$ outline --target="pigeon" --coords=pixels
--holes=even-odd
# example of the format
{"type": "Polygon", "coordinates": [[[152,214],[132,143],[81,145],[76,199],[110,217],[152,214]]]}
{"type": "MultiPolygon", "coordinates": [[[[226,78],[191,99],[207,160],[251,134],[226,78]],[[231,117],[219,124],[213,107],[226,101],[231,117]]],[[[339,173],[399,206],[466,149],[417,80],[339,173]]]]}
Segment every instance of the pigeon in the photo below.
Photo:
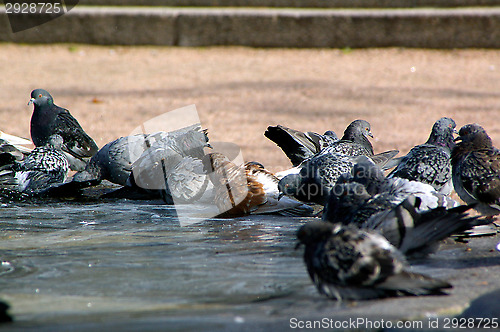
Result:
{"type": "Polygon", "coordinates": [[[363,300],[387,297],[408,296],[437,295],[444,294],[443,290],[452,287],[448,282],[432,278],[421,274],[410,272],[405,258],[400,251],[393,246],[382,236],[375,232],[339,224],[333,224],[321,221],[312,221],[300,227],[297,233],[299,244],[305,245],[304,260],[309,275],[320,294],[326,295],[329,299],[344,300],[363,300]]]}
{"type": "MultiPolygon", "coordinates": [[[[337,180],[337,184],[342,189],[342,183],[346,183],[355,182],[363,185],[370,196],[374,196],[378,195],[385,198],[396,206],[410,195],[418,196],[422,202],[418,211],[422,211],[442,206],[448,208],[455,207],[459,205],[455,200],[444,194],[437,191],[431,185],[420,182],[397,177],[388,178],[384,174],[383,170],[370,159],[360,155],[350,173],[345,173],[337,180]]],[[[340,194],[345,193],[341,189],[340,194]]]]}
{"type": "Polygon", "coordinates": [[[491,139],[483,128],[477,124],[467,124],[460,129],[459,134],[456,140],[460,141],[452,152],[451,162],[452,164],[452,176],[454,188],[458,195],[465,203],[470,204],[477,203],[474,208],[481,214],[492,217],[496,215],[500,214],[500,151],[494,147],[491,139]]]}
{"type": "Polygon", "coordinates": [[[410,195],[397,204],[389,199],[383,194],[372,196],[368,194],[364,186],[358,183],[349,183],[341,185],[336,185],[334,194],[329,197],[322,216],[323,221],[348,225],[353,225],[360,228],[377,231],[404,254],[410,256],[424,256],[435,251],[438,247],[437,242],[453,234],[463,232],[476,226],[488,223],[486,220],[475,217],[470,217],[465,213],[473,207],[464,205],[448,209],[442,205],[436,208],[421,210],[422,199],[415,195],[410,195]]]}
{"type": "Polygon", "coordinates": [[[89,161],[85,169],[79,172],[74,175],[72,181],[80,183],[91,181],[101,182],[103,180],[107,180],[113,183],[121,185],[125,185],[130,175],[132,169],[132,165],[148,147],[146,141],[148,135],[142,134],[129,136],[121,137],[110,142],[103,146],[89,161]]]}
{"type": "Polygon", "coordinates": [[[431,133],[426,143],[414,147],[403,157],[398,165],[388,176],[389,178],[393,177],[397,177],[420,182],[432,185],[439,192],[449,195],[453,188],[452,182],[451,151],[455,147],[454,136],[456,124],[451,118],[443,117],[436,121],[433,126],[431,133]]]}
{"type": "MultiPolygon", "coordinates": [[[[331,189],[332,189],[339,177],[343,174],[350,171],[360,157],[350,156],[336,152],[334,147],[328,147],[313,157],[306,160],[300,165],[296,167],[294,173],[286,175],[280,180],[279,189],[283,194],[294,197],[299,200],[324,205],[331,189]]],[[[396,150],[391,150],[370,157],[380,165],[384,165],[399,152],[396,150]]]]}
{"type": "Polygon", "coordinates": [[[265,132],[264,135],[279,146],[290,160],[293,166],[297,166],[302,162],[318,153],[326,147],[339,140],[334,131],[326,131],[323,135],[313,132],[303,132],[280,125],[276,126],[269,126],[265,132]]]}
{"type": "Polygon", "coordinates": [[[369,137],[373,138],[373,134],[371,132],[371,127],[369,123],[365,120],[356,120],[351,122],[345,130],[343,135],[341,139],[335,143],[331,144],[332,151],[342,154],[352,156],[364,155],[369,156],[373,156],[374,152],[373,148],[368,138],[369,137]]]}
{"type": "Polygon", "coordinates": [[[34,103],[34,110],[32,115],[30,128],[32,141],[36,147],[44,146],[52,135],[60,135],[63,139],[63,151],[66,155],[70,164],[71,169],[77,171],[84,170],[87,160],[97,153],[98,147],[92,138],[86,134],[76,119],[71,115],[69,111],[54,104],[53,97],[46,91],[42,89],[36,89],[31,92],[31,98],[28,105],[34,103]]]}
{"type": "Polygon", "coordinates": [[[203,149],[209,146],[207,132],[198,124],[169,132],[161,132],[147,135],[144,140],[133,140],[129,150],[122,149],[115,154],[110,154],[113,149],[103,152],[101,160],[89,164],[91,168],[93,164],[108,163],[111,158],[117,161],[112,171],[116,173],[125,172],[129,167],[131,170],[124,187],[104,195],[105,198],[152,199],[162,198],[168,204],[174,204],[175,199],[181,200],[186,199],[194,199],[205,191],[208,180],[203,172],[203,166],[201,160],[205,154],[203,149]],[[173,196],[169,186],[179,188],[173,196]],[[137,153],[141,151],[145,142],[146,148],[137,159],[137,153]],[[132,159],[136,159],[131,165],[132,159]],[[127,154],[133,151],[132,155],[127,154]]]}
{"type": "Polygon", "coordinates": [[[223,154],[216,152],[205,155],[203,162],[207,172],[214,187],[215,192],[213,202],[218,208],[220,213],[216,217],[235,217],[253,214],[263,214],[276,213],[291,216],[310,216],[313,212],[313,208],[288,197],[281,197],[278,187],[279,179],[257,162],[248,162],[240,166],[233,163],[223,154]]]}
{"type": "Polygon", "coordinates": [[[69,169],[69,163],[66,157],[62,151],[63,140],[61,136],[57,135],[52,135],[44,146],[40,146],[33,149],[29,155],[20,162],[15,162],[10,165],[4,165],[0,173],[0,182],[2,187],[31,195],[40,194],[55,185],[62,183],[66,180],[69,169]]]}

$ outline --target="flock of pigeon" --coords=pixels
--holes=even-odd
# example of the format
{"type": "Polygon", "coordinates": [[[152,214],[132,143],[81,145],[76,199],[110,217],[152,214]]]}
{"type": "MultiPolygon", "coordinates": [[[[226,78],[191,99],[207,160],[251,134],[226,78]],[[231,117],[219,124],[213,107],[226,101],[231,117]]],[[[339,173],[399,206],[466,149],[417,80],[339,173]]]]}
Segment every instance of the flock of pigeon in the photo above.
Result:
{"type": "Polygon", "coordinates": [[[441,240],[481,225],[491,224],[500,212],[500,152],[482,127],[477,124],[467,124],[461,128],[456,138],[455,121],[445,117],[436,121],[426,142],[413,148],[404,157],[396,157],[398,150],[375,154],[369,139],[372,135],[369,122],[355,119],[346,129],[341,139],[332,130],[322,134],[298,131],[280,125],[268,127],[264,135],[280,147],[293,164],[289,170],[273,174],[256,161],[239,165],[210,145],[207,132],[199,124],[169,132],[147,133],[118,138],[99,149],[96,144],[67,110],[56,105],[51,95],[45,89],[32,90],[30,102],[35,105],[31,121],[31,138],[35,148],[31,150],[22,146],[27,141],[3,134],[0,149],[0,195],[2,199],[17,200],[81,194],[83,188],[97,185],[104,180],[119,184],[120,188],[104,194],[106,198],[162,199],[168,204],[203,202],[218,206],[218,217],[235,217],[249,214],[278,213],[288,216],[316,216],[314,220],[301,226],[297,231],[298,245],[305,246],[304,259],[309,275],[319,292],[333,299],[357,300],[393,296],[439,294],[451,286],[448,282],[409,271],[407,258],[421,257],[436,251],[441,240]],[[467,205],[461,205],[449,196],[453,189],[467,205]],[[76,171],[71,180],[67,180],[70,169],[76,171]],[[471,208],[480,213],[473,216],[469,214],[471,208]]]}

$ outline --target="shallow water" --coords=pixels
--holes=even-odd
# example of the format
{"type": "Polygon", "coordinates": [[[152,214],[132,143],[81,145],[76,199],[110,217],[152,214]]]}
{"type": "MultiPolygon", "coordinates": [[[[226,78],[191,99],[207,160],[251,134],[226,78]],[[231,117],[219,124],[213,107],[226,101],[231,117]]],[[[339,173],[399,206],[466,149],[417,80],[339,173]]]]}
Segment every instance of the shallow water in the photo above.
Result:
{"type": "MultiPolygon", "coordinates": [[[[309,316],[350,312],[353,304],[339,304],[325,299],[317,293],[308,276],[302,260],[302,250],[293,250],[296,244],[295,233],[298,227],[310,219],[275,216],[254,216],[232,219],[203,219],[193,217],[193,224],[181,227],[175,208],[158,202],[142,202],[122,200],[82,202],[55,202],[43,204],[11,204],[2,206],[1,219],[2,229],[0,245],[0,298],[11,305],[10,312],[17,321],[0,329],[73,330],[134,330],[141,329],[218,330],[252,328],[265,321],[269,330],[289,328],[289,318],[299,315],[309,316]]],[[[420,271],[437,277],[452,278],[465,253],[461,245],[454,245],[420,266],[420,271]],[[450,258],[457,259],[458,264],[451,263],[450,258]]],[[[498,270],[499,255],[484,251],[488,256],[483,264],[492,271],[492,266],[498,270]]],[[[378,302],[356,303],[357,310],[384,308],[378,302]]],[[[387,301],[403,301],[418,308],[423,306],[416,299],[381,301],[389,308],[394,305],[387,301]]],[[[190,212],[191,206],[176,206],[185,215],[190,212]]]]}
{"type": "MultiPolygon", "coordinates": [[[[12,307],[10,311],[18,321],[27,322],[48,323],[67,319],[72,320],[85,313],[102,315],[129,312],[138,314],[154,310],[188,313],[192,310],[207,309],[224,312],[226,307],[286,296],[310,284],[301,259],[301,251],[294,251],[295,241],[294,233],[303,220],[276,216],[256,216],[234,219],[195,220],[196,224],[180,227],[174,207],[158,203],[118,200],[114,201],[86,203],[66,202],[31,205],[6,205],[2,207],[2,219],[0,284],[3,299],[7,298],[12,307]]],[[[189,209],[189,205],[177,208],[189,209]]]]}

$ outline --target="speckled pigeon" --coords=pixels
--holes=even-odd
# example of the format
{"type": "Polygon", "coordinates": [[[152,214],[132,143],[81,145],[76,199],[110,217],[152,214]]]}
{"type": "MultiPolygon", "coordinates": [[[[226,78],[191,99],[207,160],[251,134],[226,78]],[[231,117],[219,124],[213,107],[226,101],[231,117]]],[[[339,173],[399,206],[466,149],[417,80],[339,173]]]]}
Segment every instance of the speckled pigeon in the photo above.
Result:
{"type": "MultiPolygon", "coordinates": [[[[336,147],[328,147],[313,157],[306,160],[296,168],[294,173],[284,176],[280,181],[279,186],[280,190],[283,194],[288,195],[305,202],[311,202],[324,205],[326,198],[338,179],[343,173],[350,172],[351,168],[356,164],[358,158],[365,156],[359,156],[355,157],[336,152],[336,147]]],[[[374,159],[378,165],[384,165],[389,160],[393,158],[399,151],[394,150],[381,153],[370,157],[374,159]]]]}
{"type": "Polygon", "coordinates": [[[56,134],[61,136],[64,141],[62,151],[66,154],[72,170],[80,171],[84,169],[87,161],[91,157],[98,151],[98,147],[92,138],[86,134],[76,119],[72,116],[68,110],[54,104],[53,97],[46,91],[42,89],[36,89],[31,92],[31,98],[28,104],[34,103],[34,110],[31,119],[31,138],[35,146],[44,146],[48,141],[49,137],[56,134]]]}
{"type": "Polygon", "coordinates": [[[452,287],[449,283],[420,274],[410,272],[404,256],[382,236],[372,231],[358,229],[354,227],[317,221],[313,221],[301,226],[297,233],[300,244],[305,245],[304,260],[309,275],[320,294],[324,294],[329,298],[339,300],[362,300],[387,297],[404,296],[417,296],[435,294],[443,294],[443,290],[452,287]]]}
{"type": "Polygon", "coordinates": [[[483,128],[477,124],[467,124],[460,129],[459,136],[456,140],[460,141],[452,152],[453,182],[454,188],[461,199],[468,204],[477,203],[474,208],[482,214],[487,216],[491,216],[500,214],[500,151],[494,147],[491,139],[483,128]]]}
{"type": "Polygon", "coordinates": [[[453,134],[456,126],[454,121],[450,118],[444,117],[435,122],[430,135],[426,143],[414,147],[404,156],[399,164],[388,176],[389,178],[394,177],[398,177],[421,182],[432,185],[439,192],[449,195],[453,189],[452,182],[452,175],[450,157],[451,159],[451,151],[455,145],[453,134]]]}
{"type": "Polygon", "coordinates": [[[69,164],[67,158],[61,151],[63,140],[59,135],[52,135],[44,146],[37,147],[25,158],[19,162],[14,160],[12,164],[2,165],[0,173],[0,185],[4,188],[30,195],[37,195],[56,185],[63,183],[66,179],[69,169],[69,164]]]}

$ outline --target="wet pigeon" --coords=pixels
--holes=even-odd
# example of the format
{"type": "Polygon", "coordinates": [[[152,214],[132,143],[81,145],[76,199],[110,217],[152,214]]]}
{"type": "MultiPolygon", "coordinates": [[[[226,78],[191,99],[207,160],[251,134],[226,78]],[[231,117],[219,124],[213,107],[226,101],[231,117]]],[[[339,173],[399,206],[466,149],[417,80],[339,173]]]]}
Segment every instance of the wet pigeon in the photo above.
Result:
{"type": "Polygon", "coordinates": [[[278,187],[278,179],[270,172],[264,168],[261,164],[253,162],[249,162],[244,165],[239,166],[231,162],[227,157],[220,153],[210,153],[204,157],[203,161],[207,172],[214,187],[215,193],[213,201],[220,211],[219,217],[234,217],[252,214],[262,214],[275,213],[296,216],[311,215],[314,210],[310,207],[289,197],[281,197],[278,187]]]}
{"type": "Polygon", "coordinates": [[[98,152],[98,147],[92,138],[86,134],[80,125],[67,109],[62,108],[54,104],[53,97],[46,91],[42,89],[36,89],[31,92],[31,98],[28,104],[34,103],[34,110],[31,119],[31,137],[35,147],[44,146],[47,142],[50,136],[57,134],[64,138],[63,151],[67,156],[72,170],[80,171],[84,169],[88,159],[98,152]]]}
{"type": "Polygon", "coordinates": [[[491,139],[483,128],[477,124],[468,124],[461,128],[457,140],[460,141],[452,152],[453,182],[454,188],[461,199],[468,204],[477,203],[475,209],[482,214],[487,216],[491,216],[500,214],[500,151],[493,146],[491,139]]]}
{"type": "Polygon", "coordinates": [[[303,132],[280,125],[275,126],[269,126],[264,134],[269,139],[279,146],[290,160],[295,167],[306,159],[312,157],[326,147],[339,140],[336,134],[332,131],[326,131],[323,135],[313,132],[303,132]]]}
{"type": "Polygon", "coordinates": [[[389,178],[394,177],[398,177],[421,182],[432,185],[437,191],[449,195],[453,188],[451,179],[452,175],[450,157],[451,159],[451,151],[455,145],[453,134],[455,131],[456,124],[451,118],[443,117],[435,122],[430,135],[426,143],[413,147],[402,159],[399,164],[388,176],[389,178]]]}
{"type": "Polygon", "coordinates": [[[425,255],[435,251],[437,247],[437,242],[451,235],[468,230],[476,226],[488,223],[486,220],[468,216],[466,212],[472,208],[471,206],[460,206],[448,209],[442,206],[436,208],[421,210],[422,199],[414,195],[410,195],[398,204],[390,200],[383,194],[372,196],[367,193],[364,186],[358,183],[350,183],[336,186],[328,200],[322,217],[324,221],[349,225],[354,225],[359,228],[377,231],[402,252],[407,255],[425,255]],[[340,186],[345,192],[341,192],[340,186]]]}
{"type": "Polygon", "coordinates": [[[332,299],[341,300],[362,300],[386,297],[403,296],[417,296],[435,294],[443,294],[442,290],[453,287],[449,283],[426,276],[408,271],[406,260],[402,254],[382,236],[374,232],[338,224],[333,224],[320,221],[313,221],[302,226],[296,233],[300,243],[305,245],[304,260],[310,277],[320,293],[332,299]]]}
{"type": "Polygon", "coordinates": [[[394,205],[398,204],[411,195],[419,197],[422,202],[420,206],[419,211],[427,210],[432,208],[443,207],[449,208],[458,206],[458,202],[444,194],[437,191],[430,185],[417,181],[413,181],[397,177],[387,178],[384,174],[383,170],[368,157],[360,156],[350,173],[343,174],[337,181],[337,185],[344,183],[355,182],[363,185],[369,195],[373,196],[378,195],[384,197],[394,205]]]}
{"type": "MultiPolygon", "coordinates": [[[[295,168],[295,173],[284,176],[280,181],[279,188],[283,194],[294,197],[299,200],[306,202],[311,202],[324,205],[330,191],[333,187],[340,176],[345,173],[350,171],[360,157],[355,157],[337,153],[334,147],[328,147],[315,156],[304,161],[302,164],[295,168]]],[[[381,153],[370,157],[380,165],[384,165],[399,152],[396,150],[381,153]]]]}
{"type": "Polygon", "coordinates": [[[104,152],[97,161],[88,166],[109,163],[110,159],[116,160],[111,171],[117,174],[126,171],[125,169],[132,168],[124,187],[103,196],[109,198],[150,199],[163,198],[167,204],[174,204],[175,199],[181,200],[189,196],[192,200],[204,191],[208,180],[202,170],[203,168],[201,161],[204,155],[204,147],[209,147],[207,132],[198,125],[193,125],[179,130],[168,132],[160,132],[149,135],[142,142],[140,138],[133,141],[131,148],[135,151],[130,155],[131,150],[119,149],[116,154],[110,154],[113,149],[104,152]],[[145,142],[146,148],[137,159],[137,152],[141,151],[145,142]],[[170,192],[169,185],[179,189],[174,192],[170,192]],[[134,158],[133,164],[129,165],[134,158]]]}

